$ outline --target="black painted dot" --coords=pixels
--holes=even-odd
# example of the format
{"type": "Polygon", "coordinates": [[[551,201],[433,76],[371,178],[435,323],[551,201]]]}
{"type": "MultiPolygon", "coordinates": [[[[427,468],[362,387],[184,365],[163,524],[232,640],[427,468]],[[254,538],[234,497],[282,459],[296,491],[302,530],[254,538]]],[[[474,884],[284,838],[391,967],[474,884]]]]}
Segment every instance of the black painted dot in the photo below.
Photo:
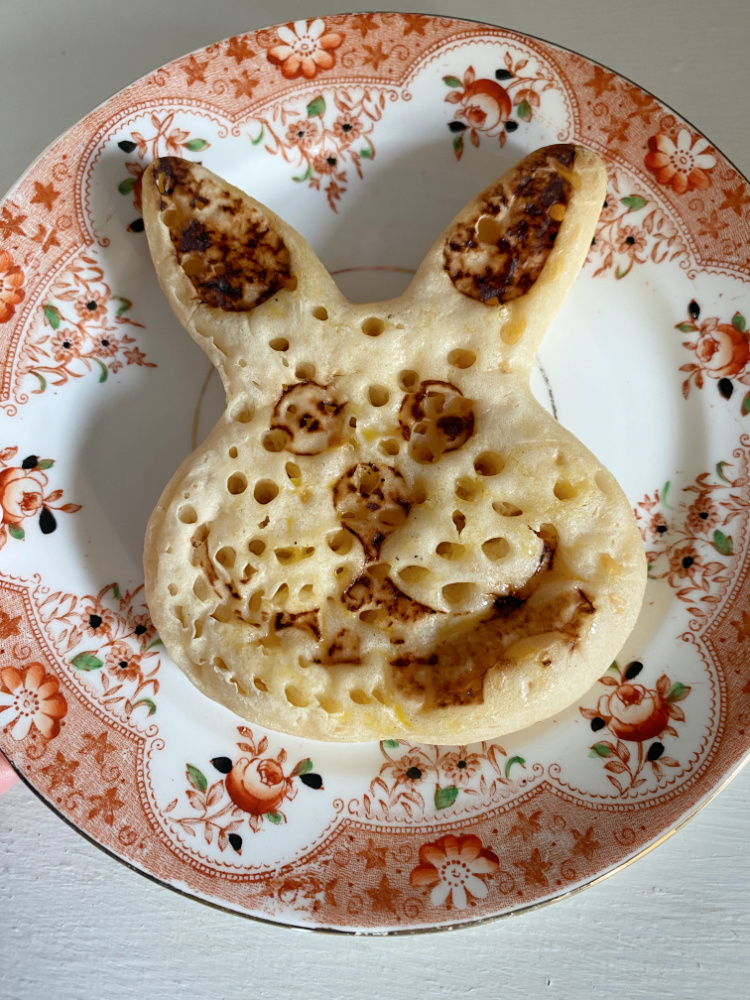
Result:
{"type": "Polygon", "coordinates": [[[335,157],[328,157],[326,161],[329,166],[334,167],[336,166],[337,160],[335,157]]]}
{"type": "Polygon", "coordinates": [[[634,679],[643,670],[643,664],[639,661],[633,661],[627,665],[625,672],[625,677],[628,681],[634,679]]]}
{"type": "Polygon", "coordinates": [[[110,342],[107,338],[103,338],[100,342],[103,347],[108,347],[110,343],[110,342]]]}
{"type": "Polygon", "coordinates": [[[694,299],[688,304],[688,312],[692,319],[697,320],[700,314],[700,308],[698,304],[694,299]]]}
{"type": "Polygon", "coordinates": [[[729,378],[721,378],[718,383],[718,388],[721,395],[727,399],[731,398],[734,388],[733,384],[729,378]]]}
{"type": "Polygon", "coordinates": [[[656,527],[656,529],[657,533],[661,534],[665,533],[668,529],[667,530],[667,525],[661,524],[656,527]]]}
{"type": "Polygon", "coordinates": [[[147,630],[146,626],[142,624],[138,624],[134,629],[135,635],[139,636],[145,633],[147,630]]]}
{"type": "Polygon", "coordinates": [[[592,238],[590,246],[592,246],[592,247],[596,245],[596,239],[594,238],[592,238]]]}
{"type": "Polygon", "coordinates": [[[219,756],[210,760],[211,764],[222,774],[228,774],[232,769],[232,761],[229,757],[223,756],[219,756]]]}
{"type": "Polygon", "coordinates": [[[99,628],[102,624],[102,619],[98,614],[93,614],[89,616],[88,622],[90,627],[95,630],[99,628]]]}
{"type": "Polygon", "coordinates": [[[132,222],[128,228],[133,232],[140,233],[144,231],[145,226],[143,218],[139,217],[132,222]]]}
{"type": "Polygon", "coordinates": [[[55,517],[48,508],[44,507],[40,512],[39,523],[40,529],[43,534],[50,534],[56,530],[57,524],[55,517]]]}
{"type": "Polygon", "coordinates": [[[38,456],[34,455],[30,455],[23,460],[22,465],[22,469],[30,469],[35,468],[39,461],[38,456]]]}
{"type": "Polygon", "coordinates": [[[421,779],[422,775],[421,771],[418,767],[414,766],[409,768],[406,772],[406,777],[412,780],[417,780],[421,779]]]}
{"type": "Polygon", "coordinates": [[[95,300],[91,300],[86,304],[86,308],[90,311],[95,311],[97,308],[97,303],[95,300]]]}
{"type": "Polygon", "coordinates": [[[300,779],[304,785],[314,790],[319,790],[323,788],[323,780],[320,774],[313,773],[309,773],[300,775],[300,779]]]}
{"type": "Polygon", "coordinates": [[[694,561],[694,557],[690,556],[687,556],[682,559],[681,564],[685,569],[689,569],[693,565],[694,561]]]}
{"type": "Polygon", "coordinates": [[[347,132],[351,131],[353,126],[350,123],[346,123],[342,125],[342,131],[347,132]]]}
{"type": "Polygon", "coordinates": [[[700,519],[705,520],[709,517],[709,516],[708,512],[702,511],[698,515],[700,519]]]}
{"type": "Polygon", "coordinates": [[[457,763],[457,767],[460,769],[464,769],[467,765],[465,760],[459,760],[457,763]]]}
{"type": "Polygon", "coordinates": [[[453,121],[448,123],[448,127],[451,132],[458,133],[463,132],[467,126],[463,123],[459,121],[453,121]]]}
{"type": "Polygon", "coordinates": [[[124,140],[117,143],[118,147],[124,152],[128,154],[133,152],[136,148],[136,143],[128,140],[124,140]]]}
{"type": "Polygon", "coordinates": [[[626,236],[625,243],[630,246],[631,246],[635,244],[635,239],[632,235],[627,237],[626,236]]]}
{"type": "Polygon", "coordinates": [[[603,204],[603,208],[608,208],[608,202],[606,199],[603,204]]]}
{"type": "Polygon", "coordinates": [[[236,833],[232,833],[228,835],[228,839],[229,843],[236,852],[240,853],[242,845],[242,837],[236,833]]]}
{"type": "Polygon", "coordinates": [[[590,725],[592,731],[596,732],[604,728],[606,724],[604,720],[599,717],[592,719],[590,725]]]}
{"type": "Polygon", "coordinates": [[[649,748],[647,754],[647,761],[656,761],[661,757],[664,752],[664,748],[663,744],[659,742],[654,742],[649,748]]]}
{"type": "Polygon", "coordinates": [[[124,660],[120,661],[118,665],[120,669],[126,669],[129,665],[128,661],[124,660]]]}
{"type": "Polygon", "coordinates": [[[509,120],[505,124],[505,128],[506,132],[511,133],[517,130],[519,126],[517,122],[509,120]]]}
{"type": "Polygon", "coordinates": [[[71,345],[71,343],[67,340],[62,342],[62,345],[65,350],[70,349],[71,345]]]}
{"type": "Polygon", "coordinates": [[[514,78],[514,74],[504,68],[502,68],[495,71],[495,78],[500,81],[504,81],[509,80],[514,78]]]}

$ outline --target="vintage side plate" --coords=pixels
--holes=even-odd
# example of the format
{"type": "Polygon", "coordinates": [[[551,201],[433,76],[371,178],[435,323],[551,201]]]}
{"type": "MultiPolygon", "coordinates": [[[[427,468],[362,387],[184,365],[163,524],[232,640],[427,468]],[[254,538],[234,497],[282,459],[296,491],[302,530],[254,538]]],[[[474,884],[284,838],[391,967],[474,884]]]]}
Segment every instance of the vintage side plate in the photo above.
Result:
{"type": "Polygon", "coordinates": [[[750,557],[750,338],[748,183],[708,141],[650,94],[579,55],[503,29],[441,17],[366,12],[297,22],[225,40],[166,65],[107,101],[49,147],[0,204],[0,746],[26,781],[58,812],[105,849],[163,883],[242,914],[304,927],[381,932],[448,926],[513,912],[582,887],[649,849],[710,798],[743,762],[750,748],[750,557]],[[605,158],[610,178],[608,197],[585,268],[546,339],[534,383],[538,397],[618,476],[634,506],[648,554],[650,579],[641,618],[623,653],[582,702],[551,721],[496,742],[454,748],[390,742],[342,747],[283,737],[247,724],[200,696],[164,653],[143,601],[141,548],[147,518],[169,476],[222,410],[220,386],[164,302],[147,252],[140,209],[140,177],[152,157],[169,153],[198,159],[281,214],[309,240],[349,297],[366,302],[399,293],[429,246],[459,208],[525,152],[558,140],[588,143],[605,158]]]}

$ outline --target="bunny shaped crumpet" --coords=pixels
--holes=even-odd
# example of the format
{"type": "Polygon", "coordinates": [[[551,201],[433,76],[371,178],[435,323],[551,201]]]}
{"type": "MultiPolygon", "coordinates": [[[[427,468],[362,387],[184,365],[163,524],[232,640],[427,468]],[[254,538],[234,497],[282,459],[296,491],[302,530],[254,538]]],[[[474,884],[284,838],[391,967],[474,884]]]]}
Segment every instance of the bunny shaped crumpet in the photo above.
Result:
{"type": "Polygon", "coordinates": [[[146,232],[161,285],[179,319],[218,369],[226,391],[227,409],[203,445],[184,461],[166,488],[149,523],[145,547],[146,594],[153,619],[172,658],[204,693],[254,723],[306,737],[346,742],[398,737],[433,743],[466,743],[505,734],[549,717],[581,697],[607,668],[635,624],[647,577],[642,543],[628,501],[611,474],[534,400],[528,384],[539,341],[583,263],[605,195],[606,175],[599,157],[583,148],[565,143],[531,153],[469,204],[431,249],[404,295],[386,302],[356,306],[345,299],[307,243],[274,213],[199,165],[169,156],[154,162],[143,179],[146,232]]]}

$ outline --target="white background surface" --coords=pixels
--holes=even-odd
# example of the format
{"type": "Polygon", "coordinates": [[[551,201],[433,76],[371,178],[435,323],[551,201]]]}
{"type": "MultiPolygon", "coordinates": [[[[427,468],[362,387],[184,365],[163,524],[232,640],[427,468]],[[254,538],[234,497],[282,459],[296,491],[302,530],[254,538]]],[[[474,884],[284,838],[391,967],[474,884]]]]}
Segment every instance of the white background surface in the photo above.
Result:
{"type": "MultiPolygon", "coordinates": [[[[357,938],[277,928],[216,911],[154,884],[105,855],[60,820],[20,783],[0,799],[0,996],[1,1000],[161,998],[340,998],[365,995],[395,1000],[618,997],[733,1000],[750,994],[750,767],[681,831],[626,870],[572,898],[515,917],[457,931],[389,939],[357,938]]],[[[481,0],[417,0],[371,5],[304,0],[255,3],[250,0],[0,0],[0,193],[4,192],[51,140],[111,94],[170,59],[224,37],[282,21],[356,9],[420,10],[488,21],[565,45],[627,76],[668,103],[708,136],[745,175],[750,175],[750,105],[747,88],[750,6],[747,0],[528,0],[514,4],[481,0]]]]}

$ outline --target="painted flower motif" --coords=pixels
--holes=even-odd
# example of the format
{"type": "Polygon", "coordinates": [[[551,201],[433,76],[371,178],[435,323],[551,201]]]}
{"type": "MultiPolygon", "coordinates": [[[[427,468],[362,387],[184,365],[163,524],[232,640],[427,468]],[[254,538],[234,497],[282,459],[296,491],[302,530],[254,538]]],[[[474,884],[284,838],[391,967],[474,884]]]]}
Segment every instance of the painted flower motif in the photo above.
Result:
{"type": "Polygon", "coordinates": [[[700,323],[698,340],[692,346],[699,364],[705,373],[714,379],[731,378],[740,374],[750,359],[750,338],[732,324],[720,323],[718,318],[712,317],[700,323]]]}
{"type": "Polygon", "coordinates": [[[709,534],[718,524],[721,516],[719,508],[711,496],[707,494],[698,496],[694,502],[689,507],[685,523],[686,527],[691,534],[709,534]]]}
{"type": "Polygon", "coordinates": [[[20,267],[14,264],[13,259],[8,251],[1,250],[0,255],[0,324],[9,321],[14,314],[15,308],[23,299],[25,294],[22,287],[25,280],[24,274],[20,267]]]}
{"type": "Polygon", "coordinates": [[[362,135],[364,128],[363,124],[355,118],[346,116],[341,116],[334,122],[333,129],[334,132],[341,142],[348,144],[356,140],[362,135]]]}
{"type": "Polygon", "coordinates": [[[391,762],[387,765],[395,780],[395,787],[402,785],[410,786],[422,779],[425,768],[425,759],[419,754],[405,754],[398,759],[391,762]]]}
{"type": "Polygon", "coordinates": [[[101,639],[115,632],[117,627],[117,620],[115,614],[103,606],[100,601],[85,605],[82,615],[82,622],[85,634],[101,639]]]}
{"type": "Polygon", "coordinates": [[[313,167],[317,174],[322,175],[331,174],[335,172],[338,166],[338,157],[336,151],[332,150],[324,150],[315,156],[313,160],[313,167]]]}
{"type": "Polygon", "coordinates": [[[439,906],[447,902],[457,909],[465,909],[471,896],[475,899],[485,899],[488,894],[487,883],[479,876],[491,874],[499,868],[499,858],[492,852],[483,848],[482,842],[474,835],[459,837],[449,834],[431,843],[423,844],[419,851],[420,865],[410,872],[410,884],[415,887],[431,887],[430,900],[431,906],[439,906]]]}
{"type": "Polygon", "coordinates": [[[100,357],[114,357],[117,353],[120,347],[119,341],[110,334],[105,332],[101,336],[93,337],[93,355],[100,357]]]}
{"type": "Polygon", "coordinates": [[[667,136],[660,134],[649,138],[648,145],[650,151],[645,158],[645,165],[653,173],[660,184],[671,187],[676,194],[683,194],[692,189],[705,190],[711,186],[711,178],[706,171],[711,170],[716,164],[716,158],[706,151],[709,147],[708,141],[702,138],[693,139],[687,129],[681,129],[678,135],[676,144],[667,136]]]}
{"type": "Polygon", "coordinates": [[[647,689],[641,685],[626,683],[618,686],[610,693],[601,696],[597,705],[597,713],[605,722],[610,731],[620,739],[635,742],[643,742],[661,734],[670,722],[670,705],[657,690],[647,689]]]}
{"type": "Polygon", "coordinates": [[[276,760],[257,757],[252,758],[242,757],[234,765],[225,780],[226,789],[234,804],[244,811],[256,816],[275,812],[290,792],[292,785],[292,779],[285,776],[281,766],[276,760]]]}
{"type": "Polygon", "coordinates": [[[43,505],[43,488],[47,478],[39,471],[13,467],[0,470],[0,508],[2,512],[2,524],[19,525],[24,519],[37,513],[43,505]]]}
{"type": "Polygon", "coordinates": [[[674,580],[692,580],[700,561],[699,554],[694,544],[689,541],[683,545],[673,548],[669,553],[669,575],[670,583],[674,586],[674,580]]]}
{"type": "Polygon", "coordinates": [[[317,120],[311,119],[298,121],[289,126],[286,135],[286,140],[289,145],[305,148],[316,143],[320,137],[321,131],[321,126],[317,120]]]}
{"type": "Polygon", "coordinates": [[[117,641],[108,650],[105,659],[105,667],[120,680],[139,680],[141,676],[141,657],[133,651],[127,642],[117,641]]]}
{"type": "Polygon", "coordinates": [[[639,229],[633,226],[623,226],[618,233],[616,237],[616,248],[619,253],[636,259],[640,262],[644,262],[646,258],[645,253],[647,249],[647,239],[645,234],[639,229]]]}
{"type": "Polygon", "coordinates": [[[93,322],[107,316],[108,297],[100,293],[95,293],[90,297],[83,301],[76,302],[75,307],[76,311],[83,321],[93,322]]]}
{"type": "Polygon", "coordinates": [[[451,127],[452,131],[467,129],[473,145],[479,146],[479,132],[491,134],[500,130],[501,138],[504,142],[504,125],[509,120],[512,109],[511,97],[503,86],[492,80],[483,78],[477,79],[474,69],[470,65],[463,76],[463,88],[452,90],[445,99],[450,103],[458,104],[451,127]]]}
{"type": "Polygon", "coordinates": [[[58,735],[60,727],[60,720],[67,714],[67,702],[59,690],[59,681],[54,676],[46,674],[42,665],[34,661],[25,670],[10,666],[0,669],[0,730],[15,722],[10,736],[17,741],[23,740],[34,726],[45,738],[50,739],[58,735]]]}
{"type": "Polygon", "coordinates": [[[81,357],[83,346],[83,335],[76,328],[70,328],[59,331],[54,337],[51,342],[50,349],[55,360],[65,363],[69,360],[81,357]]]}
{"type": "Polygon", "coordinates": [[[331,51],[339,47],[343,41],[343,35],[335,32],[326,32],[324,21],[319,18],[309,22],[302,20],[278,28],[278,34],[282,43],[268,50],[268,59],[280,66],[283,76],[288,79],[293,79],[301,75],[311,80],[320,70],[327,70],[333,67],[335,58],[331,51]]]}
{"type": "Polygon", "coordinates": [[[469,785],[477,773],[481,770],[482,762],[479,756],[475,753],[466,753],[463,749],[456,752],[452,752],[446,755],[441,761],[442,770],[448,780],[456,786],[469,785]]]}
{"type": "Polygon", "coordinates": [[[152,641],[156,635],[156,629],[149,615],[147,614],[139,614],[132,617],[131,622],[134,634],[142,645],[146,645],[152,641]]]}

